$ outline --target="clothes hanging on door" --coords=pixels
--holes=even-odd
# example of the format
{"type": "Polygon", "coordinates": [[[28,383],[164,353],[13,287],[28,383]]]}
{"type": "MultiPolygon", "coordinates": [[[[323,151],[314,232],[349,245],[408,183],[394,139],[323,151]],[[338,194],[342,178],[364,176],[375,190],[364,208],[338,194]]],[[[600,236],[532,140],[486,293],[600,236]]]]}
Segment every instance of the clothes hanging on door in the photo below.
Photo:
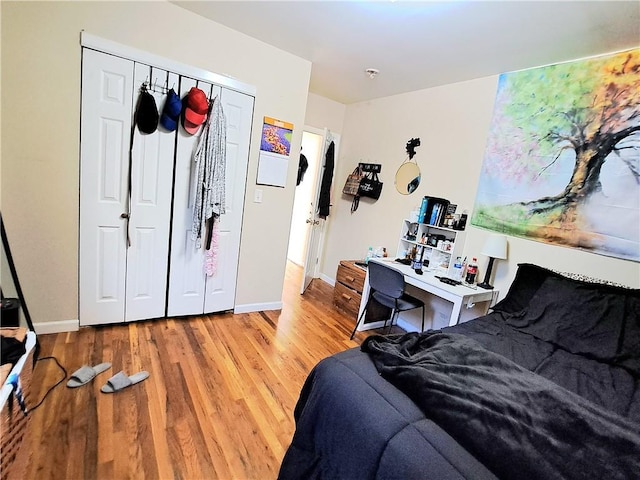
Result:
{"type": "Polygon", "coordinates": [[[318,205],[318,214],[320,218],[326,219],[330,212],[331,200],[330,194],[334,167],[334,159],[335,145],[332,140],[325,155],[325,161],[324,170],[321,183],[318,205]]]}
{"type": "Polygon", "coordinates": [[[210,103],[210,111],[199,140],[198,146],[194,155],[194,161],[196,165],[196,183],[191,235],[198,249],[202,246],[202,238],[205,233],[208,220],[214,220],[225,212],[226,128],[226,121],[220,100],[217,96],[210,103]]]}
{"type": "Polygon", "coordinates": [[[303,179],[305,174],[308,167],[308,161],[306,157],[303,153],[300,153],[297,178],[296,185],[296,186],[300,185],[303,179]]]}

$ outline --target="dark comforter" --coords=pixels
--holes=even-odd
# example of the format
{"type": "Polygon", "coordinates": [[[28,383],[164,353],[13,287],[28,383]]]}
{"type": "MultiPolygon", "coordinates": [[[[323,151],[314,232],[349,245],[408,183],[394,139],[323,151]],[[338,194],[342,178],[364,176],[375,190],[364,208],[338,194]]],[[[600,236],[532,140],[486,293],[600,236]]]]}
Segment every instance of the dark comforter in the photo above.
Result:
{"type": "Polygon", "coordinates": [[[534,478],[619,478],[640,479],[639,451],[640,399],[640,291],[606,287],[566,279],[544,268],[522,263],[508,293],[491,314],[457,326],[384,344],[373,339],[364,344],[369,353],[353,349],[322,360],[308,377],[295,410],[296,432],[281,466],[280,479],[330,478],[335,479],[435,479],[534,478]],[[406,373],[422,363],[420,372],[406,373]],[[398,358],[407,363],[398,371],[398,358]]]}
{"type": "Polygon", "coordinates": [[[501,478],[628,479],[640,474],[640,425],[597,405],[489,350],[464,335],[434,331],[423,334],[409,334],[398,337],[370,337],[362,344],[362,351],[369,353],[382,376],[406,394],[442,428],[501,478]]]}

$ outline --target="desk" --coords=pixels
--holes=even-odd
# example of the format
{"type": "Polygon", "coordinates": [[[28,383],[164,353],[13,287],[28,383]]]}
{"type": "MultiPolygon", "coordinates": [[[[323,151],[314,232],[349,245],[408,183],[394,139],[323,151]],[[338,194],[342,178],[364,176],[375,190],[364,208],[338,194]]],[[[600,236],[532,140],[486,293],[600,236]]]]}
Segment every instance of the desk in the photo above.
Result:
{"type": "MultiPolygon", "coordinates": [[[[424,270],[422,275],[417,274],[410,266],[404,265],[391,259],[374,258],[369,262],[376,262],[403,273],[406,284],[414,286],[418,289],[446,300],[453,304],[452,310],[448,325],[453,326],[459,322],[463,304],[470,308],[477,303],[487,302],[487,309],[497,301],[499,291],[495,290],[474,289],[463,285],[450,285],[442,282],[434,276],[442,273],[424,270]]],[[[362,313],[370,293],[369,274],[367,270],[362,294],[362,298],[358,315],[362,313]]],[[[361,323],[357,330],[365,330],[382,327],[385,322],[376,322],[372,323],[361,323]]]]}

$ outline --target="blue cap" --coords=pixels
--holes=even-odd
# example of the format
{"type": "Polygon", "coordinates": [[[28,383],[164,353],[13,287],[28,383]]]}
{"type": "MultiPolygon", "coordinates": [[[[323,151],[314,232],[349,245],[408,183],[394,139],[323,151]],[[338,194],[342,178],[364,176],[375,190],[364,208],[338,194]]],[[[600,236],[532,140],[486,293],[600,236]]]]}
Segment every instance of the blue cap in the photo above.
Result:
{"type": "Polygon", "coordinates": [[[160,118],[160,124],[168,131],[175,131],[177,127],[182,108],[182,104],[181,100],[174,90],[170,89],[167,95],[162,114],[160,118]]]}

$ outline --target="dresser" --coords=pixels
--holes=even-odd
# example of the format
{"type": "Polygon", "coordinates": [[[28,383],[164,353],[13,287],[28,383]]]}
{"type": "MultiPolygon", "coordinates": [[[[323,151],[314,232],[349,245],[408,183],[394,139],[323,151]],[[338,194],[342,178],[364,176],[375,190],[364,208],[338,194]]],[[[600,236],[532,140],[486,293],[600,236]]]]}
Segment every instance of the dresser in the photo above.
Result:
{"type": "MultiPolygon", "coordinates": [[[[354,323],[357,320],[367,270],[363,267],[356,265],[355,260],[341,260],[337,270],[333,301],[337,309],[354,320],[354,323]]],[[[372,304],[368,310],[363,323],[368,323],[376,321],[382,321],[390,317],[390,310],[376,302],[372,300],[372,304]]]]}

